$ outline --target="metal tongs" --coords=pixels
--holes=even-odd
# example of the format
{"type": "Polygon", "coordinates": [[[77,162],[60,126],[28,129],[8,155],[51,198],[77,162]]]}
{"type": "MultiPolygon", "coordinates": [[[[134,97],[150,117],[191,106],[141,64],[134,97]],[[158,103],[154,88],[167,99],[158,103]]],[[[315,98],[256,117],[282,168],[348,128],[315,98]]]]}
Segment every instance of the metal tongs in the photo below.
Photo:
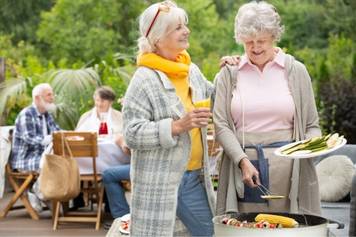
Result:
{"type": "MultiPolygon", "coordinates": [[[[261,195],[261,198],[264,199],[281,199],[285,198],[285,196],[279,195],[275,195],[267,188],[263,185],[261,184],[260,183],[257,187],[261,192],[264,195],[261,195]]],[[[256,178],[254,177],[253,176],[253,181],[256,185],[257,184],[256,182],[256,178]]]]}

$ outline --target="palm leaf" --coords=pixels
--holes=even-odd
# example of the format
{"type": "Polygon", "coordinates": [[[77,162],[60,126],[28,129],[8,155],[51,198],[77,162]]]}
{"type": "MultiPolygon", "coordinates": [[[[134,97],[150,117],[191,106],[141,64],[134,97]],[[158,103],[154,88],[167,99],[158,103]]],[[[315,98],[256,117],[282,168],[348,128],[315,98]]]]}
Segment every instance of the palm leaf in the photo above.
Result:
{"type": "Polygon", "coordinates": [[[114,59],[117,60],[121,60],[135,62],[136,58],[133,54],[128,54],[117,52],[119,53],[115,53],[114,55],[114,59]]]}
{"type": "Polygon", "coordinates": [[[10,79],[0,83],[0,119],[1,117],[0,121],[4,121],[6,115],[8,111],[7,106],[9,100],[16,100],[16,98],[22,95],[26,95],[27,91],[27,87],[31,84],[31,79],[29,78],[27,79],[21,78],[17,79],[10,79]]]}
{"type": "Polygon", "coordinates": [[[99,76],[94,69],[90,68],[84,68],[86,69],[70,70],[68,69],[55,71],[51,76],[51,83],[53,88],[57,95],[64,93],[70,96],[75,96],[79,95],[84,92],[90,91],[97,86],[101,84],[101,81],[99,76]]]}
{"type": "Polygon", "coordinates": [[[120,68],[115,68],[114,71],[115,75],[119,76],[121,78],[125,81],[126,85],[128,85],[130,80],[132,76],[126,69],[125,67],[118,67],[120,68]]]}
{"type": "Polygon", "coordinates": [[[62,128],[70,129],[74,129],[75,126],[81,112],[88,109],[86,102],[92,99],[93,92],[97,86],[101,85],[101,81],[99,76],[95,70],[91,68],[83,68],[85,69],[72,70],[68,69],[55,71],[50,75],[51,84],[56,95],[56,101],[58,108],[56,119],[62,128]]]}
{"type": "Polygon", "coordinates": [[[73,130],[75,128],[79,115],[77,110],[73,103],[69,104],[66,104],[62,102],[58,103],[57,104],[57,110],[55,115],[56,121],[60,126],[63,129],[69,130],[73,130]]]}

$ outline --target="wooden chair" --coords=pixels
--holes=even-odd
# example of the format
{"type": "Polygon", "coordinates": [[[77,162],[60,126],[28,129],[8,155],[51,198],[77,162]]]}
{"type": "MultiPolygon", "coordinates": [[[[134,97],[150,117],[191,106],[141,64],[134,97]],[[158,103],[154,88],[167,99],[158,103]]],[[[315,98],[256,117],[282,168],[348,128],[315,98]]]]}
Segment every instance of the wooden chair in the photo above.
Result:
{"type": "Polygon", "coordinates": [[[208,127],[207,141],[208,143],[208,154],[212,164],[214,164],[212,168],[214,169],[210,172],[212,172],[211,177],[213,184],[214,190],[216,191],[217,189],[219,177],[218,167],[219,167],[220,160],[218,160],[218,154],[221,150],[222,149],[220,145],[215,139],[215,133],[213,124],[209,124],[208,127]]]}
{"type": "Polygon", "coordinates": [[[38,214],[31,205],[28,199],[27,192],[31,186],[36,180],[39,174],[35,172],[19,172],[15,171],[11,168],[10,164],[6,164],[6,172],[7,178],[10,184],[15,192],[11,198],[9,202],[0,214],[0,218],[4,218],[10,210],[14,210],[25,207],[27,211],[30,215],[33,220],[39,220],[38,214]],[[14,205],[20,197],[24,206],[14,206],[14,205]]]}
{"type": "Polygon", "coordinates": [[[208,139],[208,153],[209,157],[215,157],[221,149],[221,148],[218,142],[213,139],[208,139]]]}
{"type": "MultiPolygon", "coordinates": [[[[22,208],[26,208],[27,212],[30,214],[31,218],[35,220],[39,220],[39,216],[38,214],[31,205],[28,198],[27,192],[31,186],[36,180],[39,174],[33,171],[25,172],[19,172],[11,168],[9,158],[7,163],[5,169],[7,179],[15,192],[8,203],[5,207],[0,214],[0,218],[6,217],[9,211],[18,209],[22,208]],[[14,206],[18,199],[22,200],[23,206],[14,206]]],[[[11,146],[12,136],[12,130],[9,131],[9,136],[6,140],[9,146],[11,146]]],[[[11,153],[4,155],[10,157],[11,153]]]]}
{"type": "MultiPolygon", "coordinates": [[[[101,215],[104,191],[104,187],[102,184],[102,177],[96,173],[96,159],[98,154],[97,139],[97,134],[93,132],[77,132],[67,131],[63,132],[53,132],[53,148],[54,154],[62,155],[62,137],[66,139],[71,150],[73,157],[86,157],[92,160],[93,174],[80,175],[81,182],[88,184],[80,189],[84,193],[88,193],[91,201],[95,201],[97,204],[97,210],[89,212],[79,211],[74,212],[66,211],[64,207],[62,215],[60,217],[60,207],[63,207],[63,203],[55,201],[54,204],[54,218],[53,229],[56,230],[60,222],[92,222],[96,223],[95,230],[99,230],[101,221],[101,215]]],[[[67,150],[65,153],[68,155],[67,150]]]]}
{"type": "Polygon", "coordinates": [[[215,139],[215,133],[213,124],[209,123],[208,126],[207,138],[208,146],[208,153],[209,157],[215,157],[221,149],[220,145],[215,139]]]}

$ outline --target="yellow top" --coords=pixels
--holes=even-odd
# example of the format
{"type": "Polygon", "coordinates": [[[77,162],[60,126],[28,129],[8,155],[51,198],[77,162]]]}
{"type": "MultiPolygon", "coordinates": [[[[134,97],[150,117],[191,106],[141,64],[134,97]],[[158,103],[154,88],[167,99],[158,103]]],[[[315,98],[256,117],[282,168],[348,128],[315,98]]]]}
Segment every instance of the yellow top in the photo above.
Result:
{"type": "MultiPolygon", "coordinates": [[[[192,98],[189,86],[188,79],[190,59],[189,54],[184,50],[177,58],[175,62],[163,58],[156,54],[152,53],[148,53],[139,55],[137,59],[137,65],[141,66],[145,66],[151,68],[159,70],[165,73],[175,87],[177,96],[179,97],[186,111],[190,111],[194,109],[194,106],[192,102],[192,98]]],[[[191,141],[191,153],[190,160],[187,167],[187,170],[194,170],[202,168],[203,148],[201,133],[199,128],[195,128],[190,131],[191,141]]]]}

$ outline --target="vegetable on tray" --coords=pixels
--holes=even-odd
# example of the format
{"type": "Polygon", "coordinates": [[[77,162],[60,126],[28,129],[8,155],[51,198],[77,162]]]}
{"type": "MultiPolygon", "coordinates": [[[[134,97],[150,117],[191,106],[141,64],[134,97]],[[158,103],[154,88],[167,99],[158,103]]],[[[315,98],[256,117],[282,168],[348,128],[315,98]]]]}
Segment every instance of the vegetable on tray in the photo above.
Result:
{"type": "Polygon", "coordinates": [[[296,154],[307,154],[315,152],[317,152],[330,149],[342,143],[344,136],[339,136],[339,134],[338,133],[334,133],[319,137],[314,137],[297,143],[281,151],[281,153],[285,155],[296,154]]]}

